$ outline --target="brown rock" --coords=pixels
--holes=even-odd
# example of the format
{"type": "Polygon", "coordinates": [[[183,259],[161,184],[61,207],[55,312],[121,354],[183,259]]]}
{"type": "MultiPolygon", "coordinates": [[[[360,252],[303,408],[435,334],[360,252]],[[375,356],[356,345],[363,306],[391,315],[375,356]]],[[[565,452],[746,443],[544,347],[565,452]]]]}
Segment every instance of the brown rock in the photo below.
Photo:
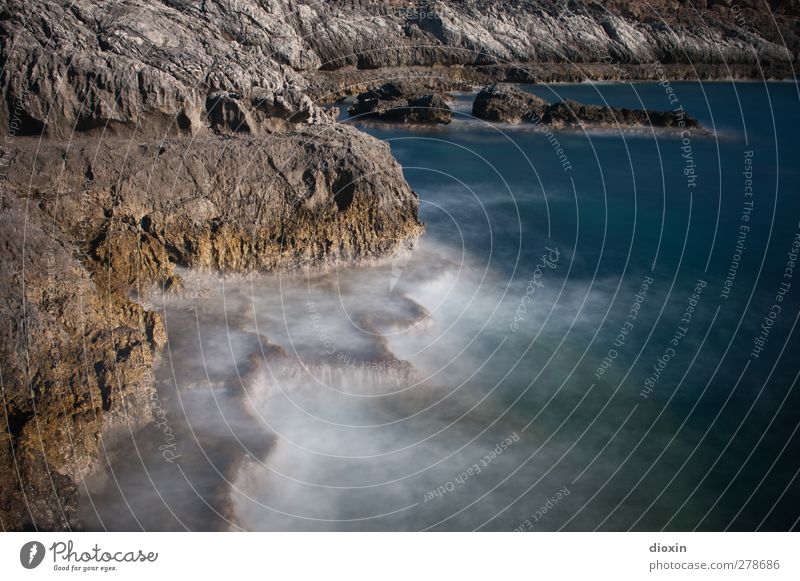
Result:
{"type": "Polygon", "coordinates": [[[10,427],[0,430],[5,447],[0,455],[0,517],[5,528],[61,529],[75,527],[76,482],[90,471],[98,454],[100,434],[115,428],[134,428],[152,420],[153,364],[167,338],[160,317],[127,298],[130,293],[145,294],[154,284],[180,288],[174,265],[221,271],[249,271],[374,261],[408,248],[424,228],[417,218],[418,199],[405,182],[388,146],[345,125],[315,126],[267,139],[250,137],[136,142],[82,140],[70,144],[46,143],[18,138],[9,156],[0,219],[0,354],[2,363],[4,407],[10,427]]]}

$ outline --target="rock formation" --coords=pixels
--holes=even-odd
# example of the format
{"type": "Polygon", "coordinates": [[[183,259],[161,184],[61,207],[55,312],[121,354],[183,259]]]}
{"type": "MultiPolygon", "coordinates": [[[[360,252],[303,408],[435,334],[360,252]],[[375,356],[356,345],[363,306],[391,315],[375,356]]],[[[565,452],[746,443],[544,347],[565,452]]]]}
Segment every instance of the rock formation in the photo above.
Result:
{"type": "Polygon", "coordinates": [[[582,104],[569,99],[546,106],[540,117],[541,123],[558,127],[640,127],[649,126],[661,128],[699,128],[697,120],[680,111],[664,111],[638,110],[625,108],[582,104]]]}
{"type": "Polygon", "coordinates": [[[5,527],[35,526],[55,529],[73,525],[75,483],[87,472],[98,451],[100,433],[116,426],[134,428],[150,419],[153,359],[166,339],[160,317],[127,298],[130,292],[145,294],[152,285],[182,286],[174,266],[237,272],[366,262],[406,250],[423,229],[417,218],[418,201],[407,185],[387,146],[347,125],[314,125],[272,138],[246,137],[175,138],[165,141],[90,140],[41,144],[31,139],[18,139],[17,147],[2,160],[7,170],[2,209],[2,325],[3,397],[10,428],[3,430],[0,513],[5,527]],[[57,508],[62,502],[66,517],[57,508]]]}
{"type": "Polygon", "coordinates": [[[510,85],[495,85],[486,86],[477,94],[473,104],[472,112],[473,116],[488,121],[512,123],[518,123],[524,119],[530,120],[534,117],[541,117],[548,105],[547,101],[510,85]]]}
{"type": "Polygon", "coordinates": [[[0,432],[0,520],[4,529],[76,527],[77,484],[99,454],[101,429],[126,426],[134,429],[150,420],[149,404],[153,387],[151,368],[154,356],[166,340],[161,318],[118,293],[108,293],[77,256],[67,234],[32,200],[4,194],[0,219],[0,273],[0,311],[3,321],[0,342],[0,358],[2,364],[3,428],[0,432]]]}
{"type": "Polygon", "coordinates": [[[8,133],[8,120],[18,113],[20,133],[67,136],[76,131],[103,130],[118,133],[195,133],[211,126],[263,132],[285,121],[316,121],[321,114],[305,93],[313,71],[445,65],[450,69],[469,67],[499,80],[547,80],[547,70],[540,70],[539,63],[555,63],[564,68],[557,78],[582,80],[586,63],[604,64],[603,78],[651,78],[658,65],[684,64],[692,76],[695,68],[716,63],[717,75],[735,74],[736,67],[747,66],[752,75],[788,74],[799,50],[796,2],[741,0],[734,7],[714,0],[593,3],[561,0],[508,2],[504,0],[422,1],[410,2],[367,0],[300,1],[208,0],[203,2],[128,0],[109,2],[38,0],[35,12],[22,0],[4,0],[0,3],[3,71],[0,80],[0,129],[8,133]]]}
{"type": "Polygon", "coordinates": [[[453,114],[451,109],[441,94],[421,94],[418,88],[398,83],[386,83],[378,87],[374,87],[358,95],[356,101],[348,110],[350,116],[392,122],[400,122],[446,124],[451,123],[453,114]]]}
{"type": "Polygon", "coordinates": [[[699,126],[697,121],[681,111],[662,111],[634,110],[626,108],[583,104],[572,100],[566,100],[551,104],[543,99],[512,86],[490,85],[479,92],[474,101],[472,113],[475,117],[489,121],[512,123],[527,122],[562,127],[627,127],[648,126],[664,128],[695,128],[699,126]]]}

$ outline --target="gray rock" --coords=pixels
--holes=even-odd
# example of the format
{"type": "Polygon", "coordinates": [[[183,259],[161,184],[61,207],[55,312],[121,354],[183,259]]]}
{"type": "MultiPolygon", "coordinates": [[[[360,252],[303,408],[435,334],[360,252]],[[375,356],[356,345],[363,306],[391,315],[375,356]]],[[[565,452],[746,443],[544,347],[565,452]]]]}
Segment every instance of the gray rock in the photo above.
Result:
{"type": "Polygon", "coordinates": [[[548,105],[546,101],[536,96],[521,90],[511,85],[499,85],[495,84],[483,88],[477,95],[473,103],[472,112],[473,116],[484,120],[497,122],[518,123],[524,119],[534,116],[541,117],[548,105]]]}
{"type": "Polygon", "coordinates": [[[540,98],[511,85],[491,85],[482,89],[474,100],[472,114],[476,117],[487,121],[513,123],[528,122],[559,127],[637,127],[648,126],[664,128],[699,128],[697,120],[687,115],[682,111],[660,111],[636,110],[625,108],[582,104],[573,100],[566,100],[551,104],[540,98]]]}
{"type": "Polygon", "coordinates": [[[208,116],[208,103],[222,94],[232,95],[224,109],[235,108],[248,119],[247,132],[268,132],[284,122],[316,122],[326,117],[304,93],[305,79],[285,61],[301,70],[318,62],[293,34],[287,41],[278,21],[255,2],[203,2],[207,12],[201,12],[195,3],[154,3],[143,0],[98,3],[82,0],[70,3],[42,0],[32,14],[28,3],[11,0],[3,2],[0,30],[4,68],[0,85],[3,112],[0,129],[8,133],[10,120],[18,119],[15,135],[45,134],[56,137],[68,137],[75,132],[91,132],[118,135],[178,135],[231,130],[227,120],[214,112],[208,116]],[[237,41],[227,30],[240,25],[250,11],[258,24],[240,29],[261,31],[237,41]],[[213,17],[214,11],[225,12],[219,19],[213,17]]]}
{"type": "Polygon", "coordinates": [[[273,132],[283,122],[324,122],[330,119],[307,97],[309,71],[349,68],[370,69],[418,65],[430,66],[449,65],[494,69],[493,79],[536,80],[528,63],[566,63],[558,78],[583,77],[583,63],[603,63],[614,69],[646,65],[636,74],[651,79],[655,63],[685,63],[697,68],[709,63],[735,68],[746,64],[752,76],[795,60],[798,53],[797,3],[776,3],[770,13],[759,0],[742,0],[736,13],[724,4],[710,4],[704,12],[677,0],[646,2],[613,2],[605,6],[579,1],[443,0],[406,4],[366,1],[206,0],[202,2],[126,0],[108,2],[40,0],[35,11],[23,0],[0,0],[3,73],[0,79],[0,129],[8,132],[10,120],[17,119],[16,135],[45,133],[66,138],[75,130],[160,135],[232,130],[227,120],[208,114],[208,100],[222,94],[239,95],[233,107],[246,122],[235,126],[255,134],[273,132]]]}
{"type": "Polygon", "coordinates": [[[386,83],[378,87],[374,87],[358,95],[356,101],[348,110],[349,116],[373,119],[390,122],[415,123],[448,124],[452,121],[452,111],[441,94],[419,94],[420,88],[408,83],[386,83]]]}

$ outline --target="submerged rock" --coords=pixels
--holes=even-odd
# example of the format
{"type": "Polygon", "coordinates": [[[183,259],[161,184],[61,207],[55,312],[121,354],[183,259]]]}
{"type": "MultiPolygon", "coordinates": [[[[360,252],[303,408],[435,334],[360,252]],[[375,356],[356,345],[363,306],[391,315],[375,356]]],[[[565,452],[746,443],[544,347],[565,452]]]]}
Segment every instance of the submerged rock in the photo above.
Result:
{"type": "Polygon", "coordinates": [[[358,95],[355,102],[348,110],[349,116],[367,118],[390,122],[447,124],[451,122],[453,114],[451,109],[441,94],[420,94],[420,88],[396,83],[386,83],[380,86],[372,88],[358,95]]]}

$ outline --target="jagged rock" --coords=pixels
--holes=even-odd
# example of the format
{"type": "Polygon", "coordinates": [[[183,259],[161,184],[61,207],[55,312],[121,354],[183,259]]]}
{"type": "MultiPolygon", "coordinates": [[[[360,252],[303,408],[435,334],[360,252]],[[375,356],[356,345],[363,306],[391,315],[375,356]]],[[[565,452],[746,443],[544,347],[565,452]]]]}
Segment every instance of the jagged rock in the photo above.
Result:
{"type": "Polygon", "coordinates": [[[409,101],[409,107],[412,113],[409,117],[409,121],[416,122],[447,124],[452,121],[453,113],[443,96],[436,94],[431,95],[424,95],[409,101]]]}
{"type": "Polygon", "coordinates": [[[799,45],[796,27],[797,4],[772,3],[771,15],[761,0],[747,0],[738,3],[736,13],[728,5],[708,3],[708,10],[679,0],[656,0],[652,2],[614,2],[601,5],[585,1],[539,0],[504,1],[492,0],[442,0],[412,3],[388,3],[376,1],[340,1],[327,3],[307,3],[294,14],[293,25],[304,34],[309,47],[319,57],[324,69],[354,68],[369,69],[415,65],[456,65],[479,66],[515,63],[563,62],[568,63],[598,62],[607,58],[617,63],[767,63],[786,62],[797,56],[799,45]]]}
{"type": "Polygon", "coordinates": [[[551,104],[536,96],[512,86],[505,85],[490,85],[479,92],[475,99],[472,110],[475,117],[489,121],[498,122],[518,123],[522,121],[559,127],[626,127],[649,126],[667,128],[699,128],[697,120],[680,111],[662,111],[634,110],[626,108],[582,104],[572,100],[566,100],[551,104]]]}
{"type": "Polygon", "coordinates": [[[46,215],[60,224],[72,240],[84,240],[80,247],[96,264],[111,268],[118,283],[126,287],[163,282],[173,274],[174,264],[210,270],[250,271],[372,261],[409,245],[423,228],[417,218],[418,200],[403,179],[400,166],[391,156],[389,146],[346,125],[313,125],[295,132],[263,138],[186,138],[141,142],[134,146],[112,140],[49,144],[14,149],[9,160],[8,190],[36,201],[46,215]]]}
{"type": "MultiPolygon", "coordinates": [[[[0,25],[2,72],[0,79],[0,130],[6,131],[16,118],[16,135],[45,133],[62,137],[84,130],[157,135],[229,130],[229,123],[206,115],[208,98],[223,93],[239,95],[235,105],[248,120],[249,132],[269,132],[288,119],[294,122],[324,122],[327,116],[307,98],[305,72],[347,68],[372,69],[413,65],[438,66],[508,67],[509,63],[565,63],[562,80],[572,72],[579,81],[583,63],[606,63],[612,70],[642,64],[641,78],[650,78],[659,63],[724,64],[726,68],[744,64],[790,71],[787,65],[796,59],[800,45],[797,30],[798,4],[777,1],[769,12],[760,0],[741,0],[736,13],[722,3],[710,4],[704,12],[677,0],[657,0],[645,3],[611,2],[607,7],[588,2],[467,0],[403,4],[372,1],[207,0],[201,3],[180,0],[118,0],[111,2],[40,0],[34,12],[23,0],[2,0],[0,25]],[[269,111],[275,102],[279,115],[257,113],[262,102],[269,111]]],[[[491,78],[514,80],[514,70],[530,75],[528,66],[491,72],[491,78]]]]}
{"type": "Polygon", "coordinates": [[[391,122],[401,122],[447,124],[452,121],[452,110],[440,94],[419,94],[417,88],[408,84],[386,83],[378,87],[372,88],[358,95],[356,101],[348,110],[350,116],[375,119],[391,122]]]}
{"type": "Polygon", "coordinates": [[[698,26],[698,10],[676,0],[663,0],[653,3],[632,3],[640,9],[633,14],[625,2],[608,7],[580,1],[574,2],[525,0],[518,2],[482,0],[439,1],[386,5],[382,2],[341,2],[312,5],[297,11],[296,20],[299,29],[308,33],[307,43],[320,58],[324,69],[351,67],[363,69],[416,65],[483,65],[513,62],[592,62],[607,54],[618,63],[693,62],[731,63],[788,60],[779,32],[789,39],[791,55],[797,53],[797,36],[792,26],[797,7],[783,6],[772,23],[755,0],[741,6],[741,18],[759,25],[741,27],[731,10],[719,9],[704,12],[702,24],[698,26]]]}
{"type": "Polygon", "coordinates": [[[484,120],[497,122],[518,123],[525,118],[529,118],[533,115],[541,116],[548,104],[545,100],[510,85],[491,85],[484,88],[479,92],[474,101],[472,111],[473,116],[484,120]]]}
{"type": "Polygon", "coordinates": [[[696,128],[700,125],[697,120],[679,111],[666,111],[634,110],[626,108],[581,104],[572,100],[566,100],[548,106],[541,116],[541,123],[560,127],[583,126],[605,127],[648,126],[667,128],[696,128]]]}
{"type": "Polygon", "coordinates": [[[307,75],[309,84],[306,92],[318,103],[331,103],[339,101],[349,96],[356,96],[388,82],[413,87],[416,95],[437,94],[441,95],[458,91],[471,91],[474,86],[488,84],[489,80],[486,76],[470,68],[458,67],[439,68],[419,67],[385,68],[383,69],[318,71],[307,75]]]}
{"type": "Polygon", "coordinates": [[[147,311],[121,294],[108,292],[101,277],[95,279],[77,257],[59,223],[41,209],[36,201],[5,193],[0,214],[0,356],[2,361],[4,412],[0,432],[0,517],[4,529],[17,528],[64,529],[76,527],[77,482],[86,474],[99,452],[101,430],[116,426],[134,429],[150,420],[149,403],[154,389],[151,368],[155,354],[167,340],[158,314],[147,311]]]}
{"type": "MultiPolygon", "coordinates": [[[[307,76],[314,72],[418,66],[436,67],[434,77],[481,85],[490,80],[580,80],[584,75],[608,78],[658,78],[661,63],[683,63],[682,75],[720,75],[708,64],[721,63],[735,75],[784,74],[798,54],[797,3],[773,2],[768,12],[760,0],[741,0],[737,14],[723,3],[705,3],[701,20],[694,5],[674,0],[610,3],[470,0],[406,3],[365,0],[203,0],[36,1],[0,0],[0,130],[4,135],[0,205],[0,355],[5,423],[0,422],[0,527],[58,529],[75,527],[76,483],[96,460],[100,434],[114,426],[135,426],[149,420],[153,362],[166,337],[159,317],[128,298],[128,293],[156,284],[180,290],[175,264],[207,269],[254,270],[374,260],[405,248],[423,229],[417,218],[417,202],[386,146],[351,128],[341,127],[310,98],[326,91],[324,82],[310,87],[307,76]],[[50,141],[26,143],[24,135],[43,135],[50,141]]],[[[447,113],[436,95],[442,88],[414,95],[417,114],[439,123],[447,113]]],[[[571,112],[552,108],[553,123],[569,123],[571,112]]],[[[349,94],[351,83],[338,79],[330,92],[349,94]]],[[[584,114],[596,118],[607,113],[593,110],[584,114]]]]}
{"type": "MultiPolygon", "coordinates": [[[[54,0],[41,0],[32,12],[28,3],[17,0],[6,0],[1,5],[0,34],[4,41],[0,53],[4,66],[0,82],[1,104],[0,129],[7,133],[16,118],[15,135],[45,134],[56,137],[68,137],[75,132],[102,132],[106,135],[178,135],[230,130],[230,121],[248,119],[246,130],[253,133],[268,132],[285,122],[315,122],[326,118],[304,93],[305,81],[295,69],[279,64],[283,61],[299,69],[318,63],[293,32],[289,39],[272,14],[255,2],[204,2],[202,11],[196,3],[177,2],[153,3],[146,0],[123,0],[98,4],[87,0],[65,3],[54,0]],[[280,115],[258,115],[260,103],[269,106],[279,104],[280,115]],[[252,16],[261,26],[244,26],[243,22],[252,16]],[[239,26],[239,41],[229,32],[239,26]],[[208,109],[214,102],[222,106],[208,109]],[[245,34],[258,28],[258,34],[245,34]]],[[[244,131],[246,125],[236,122],[236,130],[244,131]]]]}

